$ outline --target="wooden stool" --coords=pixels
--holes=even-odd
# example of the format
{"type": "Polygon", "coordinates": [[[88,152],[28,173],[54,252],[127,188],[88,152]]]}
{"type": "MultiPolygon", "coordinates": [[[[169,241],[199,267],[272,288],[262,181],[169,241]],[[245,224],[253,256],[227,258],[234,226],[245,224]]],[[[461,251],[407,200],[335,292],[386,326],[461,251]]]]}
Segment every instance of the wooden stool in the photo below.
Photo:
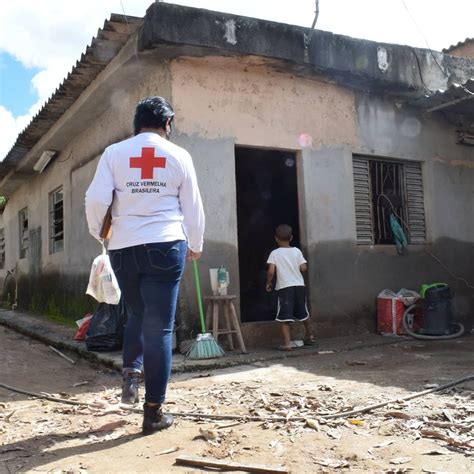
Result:
{"type": "Polygon", "coordinates": [[[203,298],[208,302],[206,313],[206,327],[208,331],[212,331],[214,339],[218,342],[219,335],[227,335],[228,344],[230,349],[234,351],[234,344],[232,336],[234,334],[236,335],[237,343],[239,346],[242,353],[247,353],[241,330],[240,324],[236,313],[233,301],[237,297],[234,295],[216,295],[203,298]],[[222,306],[225,326],[223,326],[220,330],[219,325],[220,306],[222,306]]]}

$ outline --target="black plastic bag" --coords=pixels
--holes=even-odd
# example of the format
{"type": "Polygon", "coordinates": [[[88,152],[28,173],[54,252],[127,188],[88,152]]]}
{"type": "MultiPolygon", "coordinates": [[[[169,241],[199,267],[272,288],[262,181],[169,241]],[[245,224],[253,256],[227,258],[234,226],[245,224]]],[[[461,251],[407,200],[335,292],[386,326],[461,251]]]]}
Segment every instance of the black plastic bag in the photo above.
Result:
{"type": "Polygon", "coordinates": [[[89,326],[86,336],[86,347],[88,351],[112,351],[121,350],[123,343],[123,338],[124,328],[127,319],[127,315],[125,305],[122,299],[118,305],[112,305],[105,303],[100,303],[97,307],[89,326]]]}

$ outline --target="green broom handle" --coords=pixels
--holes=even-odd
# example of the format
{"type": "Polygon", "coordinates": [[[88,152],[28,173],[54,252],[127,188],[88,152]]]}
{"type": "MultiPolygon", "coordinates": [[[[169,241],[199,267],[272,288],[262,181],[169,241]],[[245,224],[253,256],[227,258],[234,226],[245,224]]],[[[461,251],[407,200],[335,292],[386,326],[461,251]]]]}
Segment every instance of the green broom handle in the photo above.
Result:
{"type": "Polygon", "coordinates": [[[199,275],[198,268],[197,260],[193,260],[193,270],[195,282],[197,296],[199,312],[202,333],[206,333],[206,329],[204,315],[202,299],[201,292],[199,275]]]}

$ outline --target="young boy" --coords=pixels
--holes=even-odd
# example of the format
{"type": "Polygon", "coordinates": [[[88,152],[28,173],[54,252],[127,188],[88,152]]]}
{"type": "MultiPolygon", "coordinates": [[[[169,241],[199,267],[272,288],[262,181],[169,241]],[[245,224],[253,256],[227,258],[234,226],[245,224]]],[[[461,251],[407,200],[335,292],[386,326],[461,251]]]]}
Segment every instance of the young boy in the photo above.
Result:
{"type": "Polygon", "coordinates": [[[278,307],[276,319],[281,325],[283,340],[283,345],[279,346],[279,350],[292,351],[290,336],[290,323],[296,321],[303,322],[305,330],[304,345],[314,345],[314,340],[305,295],[305,285],[302,273],[307,271],[307,263],[301,251],[295,247],[290,247],[290,243],[293,239],[292,228],[288,225],[282,224],[277,227],[275,233],[275,239],[279,246],[276,250],[272,251],[267,261],[268,265],[266,288],[267,292],[272,292],[272,281],[276,270],[277,275],[276,288],[278,292],[278,307]]]}

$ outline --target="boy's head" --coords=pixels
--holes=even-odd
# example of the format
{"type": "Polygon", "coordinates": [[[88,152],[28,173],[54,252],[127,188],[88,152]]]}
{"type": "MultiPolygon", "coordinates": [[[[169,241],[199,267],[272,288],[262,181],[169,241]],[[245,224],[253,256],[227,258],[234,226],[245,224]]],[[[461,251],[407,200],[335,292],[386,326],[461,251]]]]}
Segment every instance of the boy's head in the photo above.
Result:
{"type": "Polygon", "coordinates": [[[281,224],[276,228],[275,233],[275,237],[278,243],[283,243],[283,244],[291,242],[293,238],[292,230],[291,226],[285,224],[281,224]]]}

